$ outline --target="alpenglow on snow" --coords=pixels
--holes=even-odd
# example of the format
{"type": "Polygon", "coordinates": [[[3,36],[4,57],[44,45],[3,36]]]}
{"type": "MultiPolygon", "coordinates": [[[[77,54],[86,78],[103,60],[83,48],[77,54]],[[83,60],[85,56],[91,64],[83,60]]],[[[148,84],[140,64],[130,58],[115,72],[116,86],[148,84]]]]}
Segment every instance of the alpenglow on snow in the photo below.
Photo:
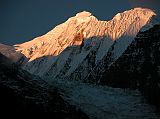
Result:
{"type": "Polygon", "coordinates": [[[52,30],[47,33],[28,42],[20,44],[15,44],[16,51],[20,51],[29,61],[24,64],[23,68],[27,70],[32,73],[42,76],[58,77],[63,78],[67,78],[85,79],[87,76],[98,64],[106,55],[108,58],[108,63],[107,61],[108,67],[121,56],[121,55],[131,43],[136,35],[141,29],[152,21],[152,17],[156,15],[152,10],[144,8],[135,8],[121,13],[119,13],[113,17],[113,19],[109,21],[103,21],[99,20],[89,12],[84,11],[76,14],[76,16],[71,17],[65,22],[57,26],[52,30]]]}

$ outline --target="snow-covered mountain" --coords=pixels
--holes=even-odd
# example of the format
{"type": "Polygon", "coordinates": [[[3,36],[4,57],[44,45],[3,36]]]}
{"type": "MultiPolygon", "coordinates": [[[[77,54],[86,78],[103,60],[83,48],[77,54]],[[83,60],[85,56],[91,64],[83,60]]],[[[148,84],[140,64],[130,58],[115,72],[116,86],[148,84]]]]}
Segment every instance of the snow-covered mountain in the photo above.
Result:
{"type": "Polygon", "coordinates": [[[23,67],[30,72],[41,76],[62,77],[66,77],[78,79],[82,79],[86,77],[91,70],[103,59],[103,57],[107,55],[109,65],[113,62],[118,59],[118,58],[126,49],[133,40],[136,35],[139,31],[139,30],[150,22],[152,17],[156,15],[152,10],[144,8],[135,8],[130,10],[129,10],[122,13],[118,13],[112,20],[108,21],[100,21],[94,16],[90,13],[85,11],[79,13],[75,16],[70,18],[65,22],[57,26],[52,30],[46,34],[42,36],[38,37],[31,41],[21,44],[15,45],[16,51],[20,51],[23,55],[29,59],[27,63],[23,67]],[[114,52],[108,52],[112,50],[114,52]]]}
{"type": "MultiPolygon", "coordinates": [[[[63,111],[59,116],[67,115],[71,117],[73,112],[76,119],[79,112],[83,117],[79,116],[79,118],[87,118],[87,116],[81,112],[77,111],[68,104],[64,105],[64,100],[82,110],[91,118],[102,119],[107,117],[110,118],[131,118],[136,117],[137,119],[146,118],[160,119],[154,112],[154,109],[148,105],[140,95],[143,94],[149,102],[156,105],[159,109],[160,105],[160,79],[160,54],[160,44],[159,40],[160,36],[160,25],[156,25],[160,20],[152,10],[144,8],[135,8],[115,15],[111,21],[101,21],[87,11],[81,12],[70,18],[65,22],[59,25],[45,35],[36,38],[31,41],[21,44],[17,44],[13,46],[0,45],[0,75],[1,73],[0,84],[1,92],[11,93],[6,89],[11,88],[11,91],[18,92],[18,96],[22,94],[23,99],[35,102],[40,101],[40,107],[43,106],[46,112],[54,111],[56,113],[63,111]],[[18,65],[15,65],[7,58],[13,59],[13,61],[22,64],[23,71],[18,65]],[[133,88],[138,90],[133,91],[126,89],[124,90],[119,88],[133,88]],[[34,76],[24,70],[26,70],[43,78],[34,75],[34,76]],[[5,90],[1,88],[1,84],[5,86],[5,90]],[[52,91],[54,87],[56,89],[55,94],[52,91]],[[71,115],[69,114],[68,109],[71,109],[71,115]],[[80,82],[75,80],[83,80],[84,82],[80,82]],[[92,83],[100,84],[102,85],[93,85],[92,83]],[[90,82],[92,84],[84,83],[86,82],[90,82]],[[109,84],[112,88],[107,87],[109,84]],[[73,80],[66,80],[68,79],[75,79],[73,80]],[[116,89],[113,87],[119,87],[116,89]],[[140,90],[143,93],[139,93],[140,90]]],[[[32,106],[36,108],[38,106],[32,106]]]]}

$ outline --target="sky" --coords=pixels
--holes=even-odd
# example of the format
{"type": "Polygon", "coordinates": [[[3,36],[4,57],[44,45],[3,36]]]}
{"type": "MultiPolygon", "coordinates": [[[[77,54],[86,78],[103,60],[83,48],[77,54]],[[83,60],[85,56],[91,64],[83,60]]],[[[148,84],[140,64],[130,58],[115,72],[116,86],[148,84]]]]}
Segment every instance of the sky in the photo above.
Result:
{"type": "Polygon", "coordinates": [[[157,12],[160,5],[160,0],[0,0],[0,43],[11,45],[24,42],[31,40],[36,37],[40,36],[46,33],[52,29],[57,25],[66,21],[69,17],[73,16],[77,13],[83,11],[88,11],[90,12],[99,19],[102,20],[110,20],[113,16],[119,12],[124,12],[122,11],[128,10],[135,7],[145,7],[157,10],[157,12]]]}

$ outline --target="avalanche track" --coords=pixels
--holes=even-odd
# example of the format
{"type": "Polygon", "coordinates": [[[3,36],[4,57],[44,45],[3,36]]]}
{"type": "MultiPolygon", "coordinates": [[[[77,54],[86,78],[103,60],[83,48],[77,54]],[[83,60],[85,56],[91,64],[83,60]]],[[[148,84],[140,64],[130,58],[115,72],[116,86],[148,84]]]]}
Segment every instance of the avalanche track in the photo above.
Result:
{"type": "Polygon", "coordinates": [[[49,84],[53,84],[50,86],[54,86],[58,88],[59,88],[60,91],[63,98],[72,105],[74,105],[78,108],[79,108],[83,111],[92,119],[160,119],[160,115],[156,114],[155,112],[155,108],[148,104],[145,100],[141,95],[139,91],[135,91],[127,89],[111,88],[112,87],[103,86],[99,86],[91,84],[85,84],[80,82],[68,80],[58,79],[54,79],[56,80],[48,80],[49,84]]]}

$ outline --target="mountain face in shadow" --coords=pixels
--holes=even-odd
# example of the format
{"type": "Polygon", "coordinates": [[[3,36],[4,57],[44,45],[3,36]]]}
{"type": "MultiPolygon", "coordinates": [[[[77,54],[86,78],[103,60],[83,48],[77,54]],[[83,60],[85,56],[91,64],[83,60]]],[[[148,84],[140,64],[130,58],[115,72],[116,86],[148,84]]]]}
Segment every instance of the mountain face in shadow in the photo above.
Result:
{"type": "MultiPolygon", "coordinates": [[[[160,38],[159,40],[160,33],[160,29],[159,24],[158,24],[148,30],[143,32],[139,32],[135,38],[135,39],[122,55],[119,59],[112,64],[106,71],[102,73],[103,75],[104,76],[100,78],[104,81],[100,82],[102,84],[106,82],[107,82],[107,78],[109,82],[114,80],[117,81],[123,80],[124,78],[124,81],[130,79],[130,85],[135,85],[132,87],[136,87],[140,84],[135,80],[138,80],[138,76],[139,77],[143,79],[147,77],[151,77],[156,76],[154,77],[158,79],[159,73],[159,67],[160,63],[159,61],[160,57],[160,53],[159,49],[160,45],[159,46],[160,38]],[[121,78],[120,74],[121,75],[124,76],[121,78]],[[122,79],[118,80],[119,77],[120,78],[122,79]],[[134,81],[136,82],[134,84],[133,81],[134,81]],[[116,78],[117,76],[117,79],[115,79],[114,78],[116,78]],[[114,79],[111,79],[109,78],[113,78],[114,79]]],[[[107,62],[107,58],[102,59],[106,62],[107,62]]],[[[124,84],[125,86],[125,83],[122,82],[122,86],[124,84]]],[[[126,86],[128,85],[129,86],[127,83],[126,86]]]]}
{"type": "Polygon", "coordinates": [[[69,118],[73,119],[78,118],[88,118],[85,114],[78,110],[73,106],[70,105],[62,99],[56,88],[53,87],[49,88],[48,84],[44,81],[42,80],[38,77],[34,76],[27,72],[23,70],[16,64],[12,62],[6,57],[4,55],[0,54],[0,92],[1,96],[0,101],[0,106],[1,114],[6,113],[3,115],[7,118],[11,113],[15,117],[21,117],[19,113],[23,113],[24,118],[30,118],[35,116],[37,117],[44,118],[69,118]],[[8,115],[5,114],[7,113],[8,115]]]}
{"type": "Polygon", "coordinates": [[[113,87],[122,88],[130,88],[137,89],[137,87],[151,103],[156,105],[156,106],[160,107],[160,55],[160,25],[158,24],[146,31],[138,33],[135,39],[127,49],[117,61],[115,61],[109,68],[107,64],[105,63],[109,61],[107,57],[102,60],[99,64],[92,72],[88,77],[87,81],[93,83],[95,83],[103,85],[109,85],[113,87]],[[102,72],[102,67],[108,69],[102,72]],[[99,75],[96,75],[96,77],[94,77],[96,72],[99,72],[99,75]]]}

